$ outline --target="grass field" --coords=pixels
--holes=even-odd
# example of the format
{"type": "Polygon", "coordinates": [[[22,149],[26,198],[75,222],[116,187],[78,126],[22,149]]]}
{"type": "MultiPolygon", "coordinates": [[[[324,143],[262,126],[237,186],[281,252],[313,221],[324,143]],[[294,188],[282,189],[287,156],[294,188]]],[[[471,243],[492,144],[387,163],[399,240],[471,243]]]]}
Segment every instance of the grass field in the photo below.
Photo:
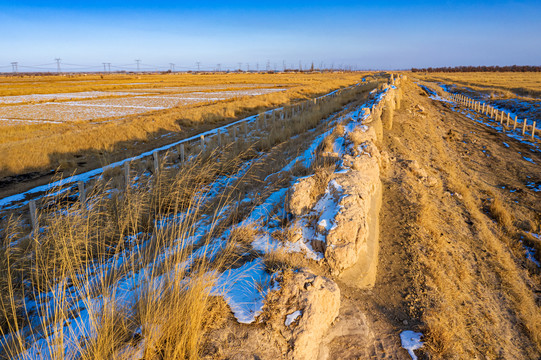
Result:
{"type": "MultiPolygon", "coordinates": [[[[195,359],[201,356],[203,338],[208,332],[222,324],[231,312],[215,289],[226,273],[239,272],[239,279],[229,286],[240,287],[236,292],[251,291],[257,300],[269,292],[271,267],[291,268],[292,260],[279,259],[274,253],[251,248],[255,237],[265,233],[264,222],[276,223],[281,210],[268,208],[269,214],[256,210],[297,177],[316,171],[322,166],[316,155],[317,146],[329,129],[328,117],[336,122],[353,121],[344,105],[352,102],[359,106],[379,84],[373,82],[346,91],[319,104],[309,103],[303,112],[272,123],[263,133],[253,128],[249,138],[230,144],[215,151],[210,147],[185,164],[172,161],[163,163],[158,173],[148,170],[146,161],[132,165],[132,181],[127,186],[120,174],[110,174],[95,183],[86,203],[72,203],[68,194],[57,196],[41,206],[39,220],[45,230],[36,238],[24,236],[29,230],[22,218],[6,216],[1,226],[2,251],[0,257],[0,336],[0,357],[31,359],[43,356],[54,359],[99,359],[118,358],[195,359]],[[259,282],[240,271],[249,265],[260,278],[259,282]],[[299,161],[299,153],[307,158],[299,161]]],[[[231,309],[247,307],[233,303],[231,309]]]]}
{"type": "Polygon", "coordinates": [[[528,73],[522,72],[478,72],[468,72],[466,73],[433,73],[427,74],[415,73],[414,77],[424,80],[431,81],[437,81],[452,84],[456,84],[460,87],[467,87],[471,89],[482,93],[494,98],[514,98],[518,97],[541,98],[541,73],[537,72],[528,73]]]}
{"type": "Polygon", "coordinates": [[[0,150],[4,155],[0,160],[0,177],[32,172],[42,172],[55,169],[72,172],[77,169],[89,169],[120,158],[135,154],[151,147],[171,141],[247,115],[258,113],[265,109],[295,102],[360,82],[363,75],[359,73],[264,74],[232,73],[226,74],[102,75],[83,76],[5,77],[0,79],[0,150]],[[168,133],[168,139],[161,138],[168,133]]]}

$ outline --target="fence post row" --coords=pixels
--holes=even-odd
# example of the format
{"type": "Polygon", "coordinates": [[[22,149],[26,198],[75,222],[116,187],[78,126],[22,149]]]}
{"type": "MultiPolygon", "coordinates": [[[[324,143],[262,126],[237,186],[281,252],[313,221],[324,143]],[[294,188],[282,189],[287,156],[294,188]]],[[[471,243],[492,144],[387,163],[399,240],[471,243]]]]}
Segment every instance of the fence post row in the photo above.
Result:
{"type": "MultiPolygon", "coordinates": [[[[338,90],[337,92],[324,98],[315,98],[303,101],[299,104],[279,110],[273,110],[268,114],[265,112],[258,115],[256,119],[256,127],[262,130],[268,127],[270,119],[271,126],[274,126],[277,120],[285,120],[301,113],[305,110],[310,109],[323,102],[328,102],[331,97],[336,97],[344,92],[338,90]]],[[[39,232],[38,211],[36,205],[36,200],[30,200],[28,204],[30,215],[30,220],[32,229],[31,236],[37,236],[39,232]]],[[[84,181],[77,181],[77,186],[79,194],[79,200],[82,204],[87,202],[87,190],[84,181]]],[[[123,165],[124,170],[123,173],[126,186],[128,188],[130,184],[130,162],[126,161],[123,165]]],[[[185,145],[186,144],[182,143],[177,145],[179,159],[182,164],[186,162],[185,145]]],[[[160,166],[158,150],[152,152],[154,172],[157,176],[160,166]]],[[[235,125],[230,130],[234,141],[238,137],[239,125],[235,125]]],[[[247,138],[249,133],[248,124],[246,120],[242,124],[244,132],[244,137],[247,138]]],[[[218,141],[218,146],[222,146],[222,132],[219,128],[217,131],[218,141]]],[[[204,135],[200,135],[201,150],[205,150],[205,139],[204,135]]],[[[282,127],[285,126],[285,121],[282,121],[282,127]]]]}
{"type": "MultiPolygon", "coordinates": [[[[505,126],[509,127],[511,119],[510,113],[507,113],[507,117],[505,120],[505,114],[504,110],[499,110],[485,103],[481,104],[481,103],[472,99],[461,94],[450,94],[449,98],[459,103],[463,103],[466,106],[473,109],[474,111],[479,112],[498,122],[503,126],[504,119],[506,123],[505,126]]],[[[537,121],[533,121],[532,125],[531,136],[532,141],[535,140],[536,122],[537,121]]],[[[522,129],[522,136],[525,136],[528,125],[527,124],[527,119],[524,119],[522,129]]],[[[516,115],[513,120],[513,131],[517,128],[518,120],[516,115]]]]}

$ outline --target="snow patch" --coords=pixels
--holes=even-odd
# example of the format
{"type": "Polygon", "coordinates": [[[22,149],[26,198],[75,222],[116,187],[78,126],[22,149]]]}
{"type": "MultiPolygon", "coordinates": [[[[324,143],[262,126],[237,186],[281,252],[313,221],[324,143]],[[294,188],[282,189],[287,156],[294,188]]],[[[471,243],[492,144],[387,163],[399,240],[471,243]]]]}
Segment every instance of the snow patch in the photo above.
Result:
{"type": "Polygon", "coordinates": [[[418,333],[410,330],[406,330],[400,334],[401,342],[402,347],[407,350],[413,360],[417,360],[418,359],[414,352],[416,350],[423,346],[423,342],[421,342],[422,333],[418,333]]]}
{"type": "Polygon", "coordinates": [[[261,313],[264,304],[264,300],[269,291],[278,290],[272,286],[274,276],[267,273],[262,259],[259,258],[236,269],[227,270],[219,276],[212,291],[213,295],[222,295],[230,307],[235,316],[240,323],[248,324],[254,322],[256,317],[261,313]]]}
{"type": "Polygon", "coordinates": [[[285,325],[285,326],[289,326],[301,316],[302,316],[302,311],[298,310],[286,316],[285,325]]]}

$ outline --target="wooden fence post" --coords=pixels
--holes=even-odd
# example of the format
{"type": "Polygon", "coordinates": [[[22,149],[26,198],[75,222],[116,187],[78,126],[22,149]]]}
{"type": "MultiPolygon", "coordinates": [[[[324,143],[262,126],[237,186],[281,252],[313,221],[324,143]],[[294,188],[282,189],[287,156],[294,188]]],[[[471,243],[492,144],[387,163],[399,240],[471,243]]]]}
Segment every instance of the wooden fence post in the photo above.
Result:
{"type": "Polygon", "coordinates": [[[179,154],[182,165],[185,161],[185,149],[184,144],[180,144],[179,147],[179,154]]]}
{"type": "Polygon", "coordinates": [[[155,174],[157,175],[159,171],[159,164],[158,151],[154,151],[153,154],[153,161],[155,174]]]}
{"type": "Polygon", "coordinates": [[[507,113],[507,115],[506,126],[509,127],[510,117],[510,113],[507,113]]]}
{"type": "Polygon", "coordinates": [[[515,130],[517,126],[517,115],[516,117],[515,115],[514,120],[513,130],[515,130]]]}
{"type": "Polygon", "coordinates": [[[126,187],[128,187],[130,183],[130,165],[129,161],[126,161],[124,164],[124,175],[126,187]]]}
{"type": "Polygon", "coordinates": [[[217,131],[218,143],[218,147],[221,147],[222,146],[222,142],[221,129],[218,129],[217,131]]]}
{"type": "Polygon", "coordinates": [[[36,205],[35,200],[30,200],[29,202],[29,206],[31,222],[32,229],[31,236],[33,237],[38,235],[39,231],[38,217],[36,205]]]}
{"type": "Polygon", "coordinates": [[[200,139],[201,151],[204,151],[205,149],[205,140],[204,135],[200,135],[200,139]]]}
{"type": "Polygon", "coordinates": [[[247,138],[248,136],[248,126],[246,121],[243,122],[244,132],[244,137],[247,138]]]}
{"type": "Polygon", "coordinates": [[[536,125],[536,121],[533,121],[532,128],[531,139],[532,141],[536,140],[534,138],[536,125]]]}
{"type": "Polygon", "coordinates": [[[527,124],[527,120],[525,117],[523,124],[522,134],[524,137],[526,130],[527,124]]]}
{"type": "Polygon", "coordinates": [[[86,194],[85,190],[84,183],[83,181],[78,181],[77,183],[79,194],[79,200],[81,203],[85,203],[86,201],[86,194]]]}

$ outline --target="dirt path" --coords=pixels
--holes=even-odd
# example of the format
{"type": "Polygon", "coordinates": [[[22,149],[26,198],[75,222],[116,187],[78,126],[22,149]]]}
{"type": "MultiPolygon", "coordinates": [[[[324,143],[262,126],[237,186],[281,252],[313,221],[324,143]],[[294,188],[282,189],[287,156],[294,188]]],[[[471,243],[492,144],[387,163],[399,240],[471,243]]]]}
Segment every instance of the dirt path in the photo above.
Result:
{"type": "MultiPolygon", "coordinates": [[[[421,331],[425,336],[425,353],[419,352],[420,357],[499,358],[537,358],[539,354],[539,331],[541,281],[539,268],[526,257],[521,242],[529,232],[540,233],[541,195],[532,189],[541,182],[541,155],[524,144],[453,111],[450,105],[429,99],[422,89],[408,82],[404,87],[404,97],[401,110],[395,111],[393,129],[384,131],[383,149],[389,153],[390,164],[383,176],[383,202],[380,219],[380,251],[377,281],[374,289],[365,291],[355,290],[341,283],[342,301],[341,314],[330,336],[327,356],[331,359],[410,359],[400,344],[400,332],[404,330],[421,331]],[[500,200],[503,215],[498,215],[498,208],[492,206],[495,198],[500,200]],[[505,216],[513,220],[506,223],[505,216]]],[[[537,249],[537,260],[540,246],[531,237],[529,246],[537,249]]]]}

